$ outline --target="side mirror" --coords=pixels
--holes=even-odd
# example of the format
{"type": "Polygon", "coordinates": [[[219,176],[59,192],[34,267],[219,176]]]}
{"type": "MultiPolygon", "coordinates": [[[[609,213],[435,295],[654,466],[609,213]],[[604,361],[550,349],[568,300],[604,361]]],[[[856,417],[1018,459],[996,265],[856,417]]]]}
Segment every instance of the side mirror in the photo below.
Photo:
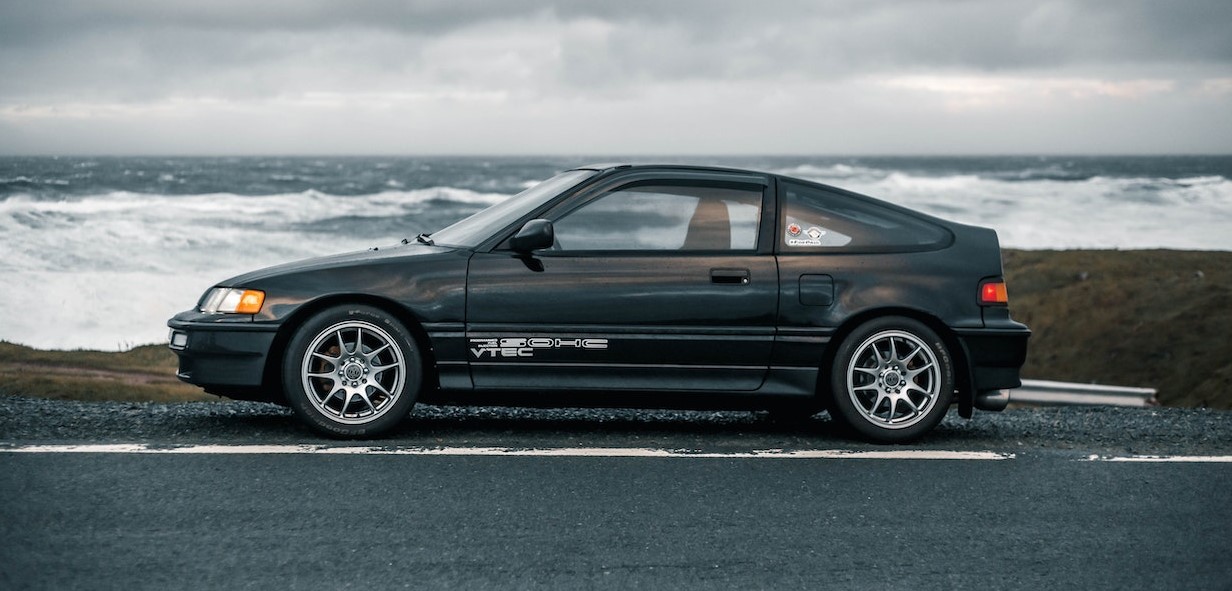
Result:
{"type": "Polygon", "coordinates": [[[548,220],[542,219],[534,219],[527,222],[509,241],[510,249],[520,253],[529,253],[535,250],[550,248],[554,243],[554,231],[552,223],[548,220]]]}

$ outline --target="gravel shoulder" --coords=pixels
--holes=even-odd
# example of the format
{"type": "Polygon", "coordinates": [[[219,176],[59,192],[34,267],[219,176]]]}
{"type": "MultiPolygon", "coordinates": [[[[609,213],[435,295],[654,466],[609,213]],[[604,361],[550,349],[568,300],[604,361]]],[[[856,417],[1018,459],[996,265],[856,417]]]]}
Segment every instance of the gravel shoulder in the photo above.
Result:
{"type": "MultiPolygon", "coordinates": [[[[487,446],[521,448],[552,447],[646,447],[708,451],[744,451],[762,449],[870,449],[879,447],[847,438],[824,413],[803,421],[774,421],[767,413],[588,409],[535,409],[488,407],[451,407],[419,405],[401,427],[385,438],[355,444],[389,446],[487,446]]],[[[908,447],[918,449],[990,450],[1023,453],[1046,451],[1078,454],[1193,455],[1232,455],[1232,412],[1206,409],[1081,407],[1013,408],[1001,413],[977,413],[973,420],[960,419],[953,411],[929,437],[908,447]]],[[[232,401],[175,403],[86,402],[0,396],[0,444],[51,443],[251,444],[270,443],[332,444],[301,426],[289,410],[275,405],[232,401]]]]}

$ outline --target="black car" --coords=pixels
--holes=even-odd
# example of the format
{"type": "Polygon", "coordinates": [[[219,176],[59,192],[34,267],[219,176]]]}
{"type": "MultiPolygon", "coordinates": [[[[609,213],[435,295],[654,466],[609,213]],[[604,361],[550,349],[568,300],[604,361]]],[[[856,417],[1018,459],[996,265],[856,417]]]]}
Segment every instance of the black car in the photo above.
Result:
{"type": "Polygon", "coordinates": [[[974,409],[1002,410],[1024,362],[1029,329],[1010,318],[996,232],[946,221],[841,189],[768,173],[694,166],[596,165],[572,169],[440,231],[395,246],[292,263],[234,277],[207,291],[195,307],[170,319],[170,347],[179,355],[179,379],[232,398],[280,402],[322,434],[365,438],[389,430],[405,418],[416,403],[762,409],[807,415],[823,410],[862,437],[884,442],[910,441],[935,427],[954,402],[964,418],[974,409]]]}

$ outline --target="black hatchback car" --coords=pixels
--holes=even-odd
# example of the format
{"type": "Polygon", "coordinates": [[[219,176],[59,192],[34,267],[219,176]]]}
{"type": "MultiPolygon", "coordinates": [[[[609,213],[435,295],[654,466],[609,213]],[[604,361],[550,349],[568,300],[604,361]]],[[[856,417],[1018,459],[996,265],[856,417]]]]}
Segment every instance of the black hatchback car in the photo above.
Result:
{"type": "Polygon", "coordinates": [[[282,402],[320,433],[343,437],[373,437],[403,421],[416,401],[455,404],[763,409],[808,415],[823,410],[862,437],[884,443],[911,440],[933,429],[955,402],[960,415],[1004,408],[1025,358],[1029,329],[1010,319],[997,235],[992,230],[949,222],[841,189],[768,173],[692,166],[596,165],[572,169],[440,231],[395,246],[292,263],[234,277],[207,291],[195,307],[170,319],[170,347],[180,356],[179,378],[225,397],[282,402]]]}

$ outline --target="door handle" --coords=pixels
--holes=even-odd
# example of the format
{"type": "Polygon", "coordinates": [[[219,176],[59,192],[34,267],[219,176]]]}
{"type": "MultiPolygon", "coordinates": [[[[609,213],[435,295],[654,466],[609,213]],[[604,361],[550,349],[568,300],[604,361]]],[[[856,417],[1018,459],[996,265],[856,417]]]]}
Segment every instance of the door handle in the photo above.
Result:
{"type": "Polygon", "coordinates": [[[748,269],[723,269],[718,268],[710,270],[711,283],[722,284],[748,285],[750,281],[750,273],[748,269]]]}

